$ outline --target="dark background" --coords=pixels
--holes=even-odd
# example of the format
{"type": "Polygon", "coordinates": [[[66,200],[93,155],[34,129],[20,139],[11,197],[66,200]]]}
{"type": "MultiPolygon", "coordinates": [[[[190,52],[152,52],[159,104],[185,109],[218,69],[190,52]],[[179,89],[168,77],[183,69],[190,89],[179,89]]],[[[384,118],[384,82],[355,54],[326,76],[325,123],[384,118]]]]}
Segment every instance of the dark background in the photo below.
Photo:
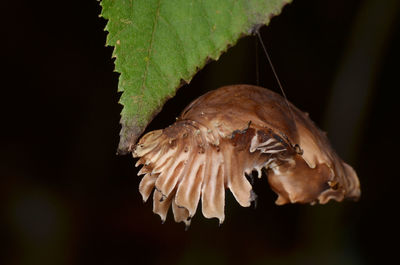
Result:
{"type": "MultiPolygon", "coordinates": [[[[398,243],[398,169],[399,145],[397,125],[399,120],[398,83],[400,8],[397,0],[339,0],[317,1],[295,0],[261,32],[289,99],[301,109],[310,113],[311,118],[326,131],[338,153],[357,170],[362,186],[362,199],[358,202],[330,203],[324,206],[290,205],[279,207],[274,205],[275,195],[269,188],[265,177],[255,183],[255,190],[259,197],[257,209],[240,207],[229,194],[227,199],[226,220],[220,228],[216,220],[205,219],[199,211],[186,233],[183,224],[175,224],[170,215],[162,226],[159,216],[153,214],[151,202],[143,204],[138,189],[139,179],[132,157],[115,155],[119,137],[119,111],[117,88],[118,74],[113,72],[112,49],[104,46],[106,34],[103,30],[106,22],[98,16],[101,10],[97,1],[82,1],[6,1],[1,8],[1,87],[0,190],[0,264],[114,264],[381,264],[396,263],[398,243]]],[[[192,82],[179,90],[150,125],[148,130],[167,126],[190,101],[207,91],[226,84],[244,83],[257,84],[257,70],[260,84],[278,92],[278,88],[255,37],[246,37],[222,56],[218,62],[211,62],[193,78],[192,82]],[[260,64],[256,68],[256,56],[260,64]]]]}

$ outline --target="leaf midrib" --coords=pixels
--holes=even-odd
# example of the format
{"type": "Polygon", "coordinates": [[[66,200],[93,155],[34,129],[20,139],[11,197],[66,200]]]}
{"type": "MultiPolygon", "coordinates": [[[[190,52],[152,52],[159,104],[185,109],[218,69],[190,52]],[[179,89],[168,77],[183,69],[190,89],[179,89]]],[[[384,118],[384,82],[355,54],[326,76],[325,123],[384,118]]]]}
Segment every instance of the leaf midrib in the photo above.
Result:
{"type": "Polygon", "coordinates": [[[158,22],[160,7],[161,0],[158,0],[157,6],[156,13],[151,34],[150,44],[149,47],[147,55],[147,59],[144,73],[142,83],[141,89],[141,93],[142,95],[144,94],[145,84],[147,78],[148,70],[151,58],[151,54],[153,46],[154,38],[155,33],[158,22]]]}

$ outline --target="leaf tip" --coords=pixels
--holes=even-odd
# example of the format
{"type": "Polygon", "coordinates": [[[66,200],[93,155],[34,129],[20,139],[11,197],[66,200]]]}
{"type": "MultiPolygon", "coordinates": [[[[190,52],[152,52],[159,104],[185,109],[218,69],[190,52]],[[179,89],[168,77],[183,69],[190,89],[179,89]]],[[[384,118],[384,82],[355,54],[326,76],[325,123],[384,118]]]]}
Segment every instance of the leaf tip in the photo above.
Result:
{"type": "Polygon", "coordinates": [[[143,128],[134,124],[130,125],[127,124],[122,122],[122,127],[120,133],[120,139],[117,151],[117,155],[125,155],[131,152],[132,152],[137,140],[142,133],[143,132],[143,128]]]}

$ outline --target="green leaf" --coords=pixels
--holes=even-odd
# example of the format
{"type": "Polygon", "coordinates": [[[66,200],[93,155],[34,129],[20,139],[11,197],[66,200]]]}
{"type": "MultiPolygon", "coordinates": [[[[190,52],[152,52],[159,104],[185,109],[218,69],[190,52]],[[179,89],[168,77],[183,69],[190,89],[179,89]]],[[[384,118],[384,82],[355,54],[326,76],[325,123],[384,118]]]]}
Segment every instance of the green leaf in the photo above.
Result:
{"type": "Polygon", "coordinates": [[[119,102],[124,106],[121,115],[122,128],[120,134],[119,153],[129,152],[136,141],[147,125],[161,109],[166,100],[174,96],[178,88],[185,82],[189,82],[198,70],[203,67],[209,59],[217,60],[222,52],[226,51],[228,47],[234,45],[239,38],[250,34],[258,25],[267,24],[272,16],[279,14],[283,6],[290,1],[276,0],[101,0],[102,16],[109,21],[105,29],[108,33],[106,44],[115,47],[113,54],[115,58],[115,70],[120,73],[119,82],[119,91],[123,92],[119,102]]]}

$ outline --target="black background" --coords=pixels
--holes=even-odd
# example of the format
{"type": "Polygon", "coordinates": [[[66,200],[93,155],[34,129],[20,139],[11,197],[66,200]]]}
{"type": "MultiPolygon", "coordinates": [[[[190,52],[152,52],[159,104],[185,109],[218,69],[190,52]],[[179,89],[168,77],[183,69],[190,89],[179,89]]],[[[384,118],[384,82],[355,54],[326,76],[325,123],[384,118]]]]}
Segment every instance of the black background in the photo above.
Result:
{"type": "MultiPolygon", "coordinates": [[[[324,206],[290,205],[279,207],[274,205],[275,196],[264,178],[256,182],[255,190],[259,197],[257,208],[241,208],[231,196],[227,197],[226,220],[220,228],[216,220],[205,219],[199,211],[186,233],[183,224],[174,223],[170,214],[163,226],[158,216],[153,214],[151,202],[143,204],[138,189],[139,178],[131,156],[115,156],[119,138],[119,111],[117,87],[118,74],[113,71],[112,48],[104,46],[106,34],[103,30],[106,21],[98,17],[101,10],[97,1],[9,1],[1,6],[1,72],[0,221],[0,264],[7,264],[261,264],[386,264],[397,256],[398,238],[398,169],[399,145],[397,125],[399,118],[397,93],[399,89],[398,74],[399,51],[399,6],[392,1],[375,1],[378,7],[371,7],[371,1],[344,0],[317,1],[296,0],[284,8],[282,15],[274,18],[268,27],[262,27],[261,33],[289,98],[296,106],[310,113],[311,118],[331,136],[332,142],[342,157],[357,170],[362,186],[362,199],[358,202],[330,203],[324,206]],[[348,96],[334,100],[335,89],[340,89],[340,72],[347,65],[354,75],[346,75],[348,96]],[[352,113],[357,113],[357,121],[349,129],[344,120],[352,113]],[[371,71],[364,75],[358,69],[370,66],[371,71]],[[382,41],[369,50],[365,48],[377,40],[382,41]],[[365,52],[363,57],[351,56],[358,51],[365,52]],[[358,35],[366,27],[369,34],[358,35]],[[356,109],[359,102],[363,105],[361,112],[356,109]],[[392,7],[381,10],[379,4],[392,7]],[[382,34],[381,25],[388,30],[382,34]]],[[[259,84],[278,92],[278,88],[259,46],[257,54],[256,37],[246,37],[222,56],[218,62],[211,62],[193,78],[192,82],[179,90],[146,130],[167,127],[190,101],[207,91],[226,84],[245,83],[256,84],[259,71],[259,84]],[[256,68],[256,55],[260,64],[256,68]]]]}

